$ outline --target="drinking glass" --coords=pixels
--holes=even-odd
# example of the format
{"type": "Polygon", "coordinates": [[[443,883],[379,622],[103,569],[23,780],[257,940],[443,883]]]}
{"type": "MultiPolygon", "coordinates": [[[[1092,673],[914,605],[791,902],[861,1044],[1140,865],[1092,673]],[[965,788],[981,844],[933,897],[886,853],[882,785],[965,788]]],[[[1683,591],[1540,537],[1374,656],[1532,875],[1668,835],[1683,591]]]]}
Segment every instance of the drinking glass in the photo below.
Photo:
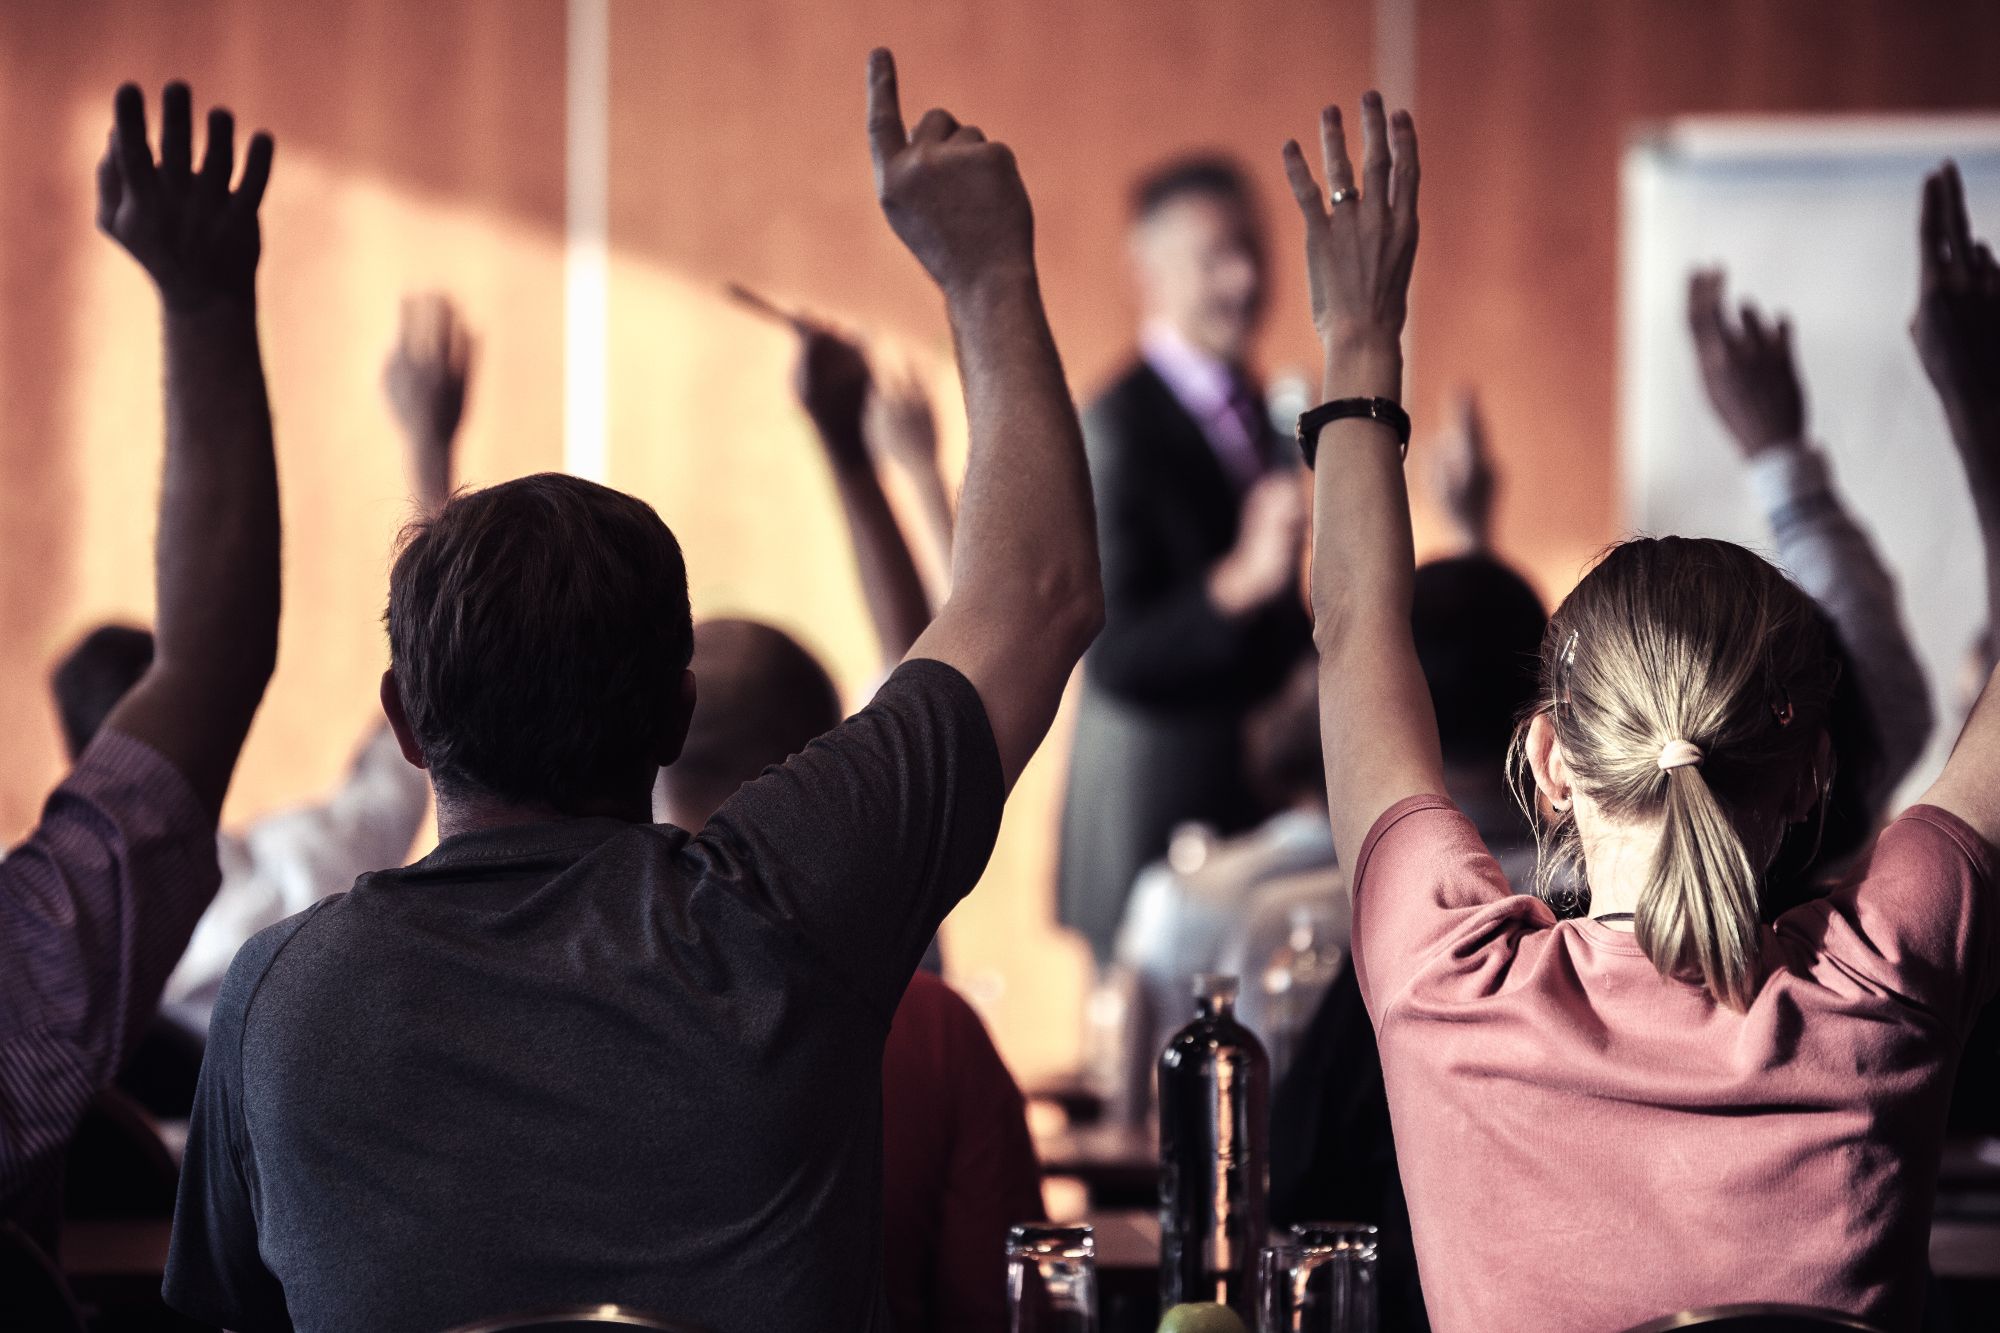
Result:
{"type": "Polygon", "coordinates": [[[1290,1243],[1268,1247],[1259,1253],[1259,1333],[1378,1333],[1376,1228],[1362,1223],[1311,1223],[1294,1226],[1290,1243]]]}
{"type": "Polygon", "coordinates": [[[1007,1270],[1011,1333],[1097,1333],[1094,1233],[1089,1225],[1068,1226],[1036,1223],[1012,1226],[1007,1241],[1007,1270]]]}

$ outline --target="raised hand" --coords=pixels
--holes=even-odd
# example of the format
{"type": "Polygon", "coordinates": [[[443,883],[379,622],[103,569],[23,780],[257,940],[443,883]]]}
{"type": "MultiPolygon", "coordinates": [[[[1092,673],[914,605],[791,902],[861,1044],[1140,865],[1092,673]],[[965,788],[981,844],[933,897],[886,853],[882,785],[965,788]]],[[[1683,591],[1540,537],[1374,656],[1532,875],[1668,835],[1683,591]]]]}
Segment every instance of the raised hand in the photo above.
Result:
{"type": "Polygon", "coordinates": [[[1456,545],[1466,553],[1489,549],[1496,480],[1487,449],[1485,428],[1475,396],[1467,390],[1459,397],[1456,430],[1442,442],[1435,458],[1433,479],[1440,506],[1453,531],[1456,545]]]}
{"type": "Polygon", "coordinates": [[[1032,276],[1033,269],[1033,225],[1030,204],[1011,150],[940,109],[928,110],[912,132],[905,133],[893,56],[880,48],[870,58],[868,124],[877,195],[892,228],[950,299],[973,295],[986,280],[1032,276]]]}
{"type": "Polygon", "coordinates": [[[823,324],[799,318],[793,322],[799,337],[799,350],[793,373],[793,387],[800,403],[815,426],[835,467],[871,468],[863,427],[863,417],[873,379],[868,359],[858,342],[823,324]]]}
{"type": "MultiPolygon", "coordinates": [[[[2000,434],[2000,270],[1989,247],[1972,236],[1961,180],[1955,164],[1947,162],[1925,180],[1920,225],[1920,294],[1910,329],[1922,361],[1954,425],[1963,452],[1970,433],[1993,445],[2000,434]]],[[[1978,480],[2000,484],[2000,458],[1976,460],[1968,456],[1968,466],[1979,465],[1978,480]]]]}
{"type": "Polygon", "coordinates": [[[254,282],[261,244],[257,211],[268,181],[273,151],[272,139],[261,131],[250,138],[240,181],[232,191],[234,122],[228,109],[210,110],[203,160],[198,174],[192,167],[191,95],[185,83],[173,82],[163,92],[159,158],[149,148],[143,94],[131,83],[120,87],[114,98],[114,127],[98,172],[98,226],[128,251],[150,273],[167,307],[187,313],[219,300],[246,305],[254,304],[254,282]]]}
{"type": "Polygon", "coordinates": [[[1407,298],[1418,240],[1417,198],[1419,175],[1416,134],[1411,116],[1403,110],[1387,121],[1379,92],[1368,92],[1362,100],[1363,157],[1362,178],[1358,189],[1347,151],[1340,108],[1328,105],[1320,115],[1321,154],[1330,193],[1323,196],[1296,141],[1288,141],[1282,151],[1288,179],[1305,222],[1307,255],[1314,323],[1328,352],[1398,344],[1407,315],[1407,298]]]}
{"type": "Polygon", "coordinates": [[[1245,494],[1235,546],[1214,566],[1209,576],[1210,597],[1217,610],[1229,617],[1254,613],[1297,588],[1309,512],[1305,494],[1297,476],[1278,473],[1262,478],[1245,494]]]}
{"type": "Polygon", "coordinates": [[[1789,319],[1767,320],[1752,302],[1742,304],[1739,321],[1733,324],[1725,307],[1726,277],[1720,269],[1706,269],[1690,275],[1688,317],[1707,397],[1744,455],[1749,458],[1772,448],[1803,444],[1806,414],[1802,388],[1795,366],[1789,319]]]}
{"type": "Polygon", "coordinates": [[[403,298],[397,342],[384,366],[383,388],[406,439],[413,483],[420,502],[428,512],[443,506],[452,486],[455,441],[462,420],[474,353],[474,340],[456,306],[444,294],[434,293],[403,298]]]}

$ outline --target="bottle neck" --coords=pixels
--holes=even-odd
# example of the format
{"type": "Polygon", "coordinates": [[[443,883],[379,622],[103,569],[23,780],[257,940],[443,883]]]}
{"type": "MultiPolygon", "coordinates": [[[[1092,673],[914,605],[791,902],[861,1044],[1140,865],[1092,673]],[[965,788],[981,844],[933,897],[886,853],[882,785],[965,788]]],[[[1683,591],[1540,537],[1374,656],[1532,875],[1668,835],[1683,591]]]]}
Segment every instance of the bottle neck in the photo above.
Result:
{"type": "Polygon", "coordinates": [[[1235,999],[1229,996],[1211,995],[1197,998],[1197,1012],[1200,1019],[1211,1020],[1234,1017],[1235,999]]]}

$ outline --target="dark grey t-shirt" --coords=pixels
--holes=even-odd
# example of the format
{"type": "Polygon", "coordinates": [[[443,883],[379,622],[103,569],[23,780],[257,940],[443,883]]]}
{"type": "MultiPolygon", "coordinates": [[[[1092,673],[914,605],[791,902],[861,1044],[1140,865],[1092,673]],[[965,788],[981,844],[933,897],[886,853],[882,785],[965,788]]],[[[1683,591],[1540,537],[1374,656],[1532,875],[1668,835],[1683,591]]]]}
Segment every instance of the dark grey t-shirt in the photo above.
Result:
{"type": "Polygon", "coordinates": [[[893,1011],[938,923],[981,874],[997,832],[1005,791],[994,739],[976,691],[955,669],[925,660],[900,667],[864,711],[737,794],[697,837],[675,828],[586,819],[453,837],[415,866],[364,876],[352,890],[260,934],[236,958],[217,1004],[188,1145],[164,1292],[172,1307],[234,1329],[437,1331],[482,1317],[572,1303],[624,1302],[728,1333],[880,1329],[881,1054],[893,1011]]]}

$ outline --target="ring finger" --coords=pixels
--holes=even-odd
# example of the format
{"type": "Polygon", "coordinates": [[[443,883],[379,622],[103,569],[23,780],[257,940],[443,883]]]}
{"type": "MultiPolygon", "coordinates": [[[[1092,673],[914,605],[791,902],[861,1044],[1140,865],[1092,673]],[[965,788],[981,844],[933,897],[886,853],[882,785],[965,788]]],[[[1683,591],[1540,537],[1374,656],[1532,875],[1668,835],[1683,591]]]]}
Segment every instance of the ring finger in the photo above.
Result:
{"type": "Polygon", "coordinates": [[[1338,106],[1328,106],[1322,110],[1320,124],[1323,167],[1327,181],[1330,200],[1347,203],[1355,194],[1354,174],[1345,143],[1343,122],[1338,106]]]}

